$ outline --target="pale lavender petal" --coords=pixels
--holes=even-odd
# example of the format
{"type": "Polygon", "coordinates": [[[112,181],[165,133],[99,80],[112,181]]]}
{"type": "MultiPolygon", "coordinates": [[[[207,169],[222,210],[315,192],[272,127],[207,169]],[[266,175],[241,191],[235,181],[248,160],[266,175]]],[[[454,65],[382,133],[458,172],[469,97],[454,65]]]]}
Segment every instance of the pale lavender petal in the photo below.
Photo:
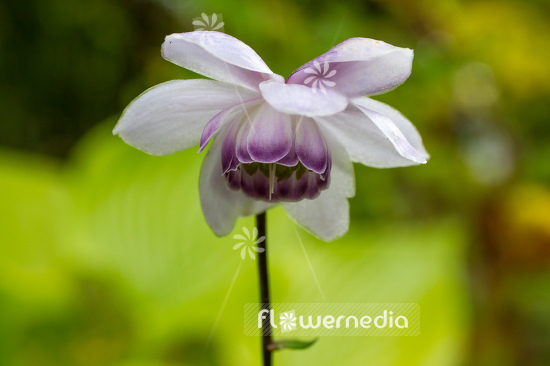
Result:
{"type": "Polygon", "coordinates": [[[363,107],[359,105],[356,106],[377,126],[393,145],[400,155],[416,163],[425,164],[427,161],[425,154],[415,149],[407,140],[403,134],[388,117],[386,117],[372,110],[363,107]]]}
{"type": "Polygon", "coordinates": [[[281,82],[285,79],[273,73],[256,52],[239,40],[224,33],[213,31],[197,31],[193,32],[174,34],[167,36],[162,46],[162,55],[167,60],[192,71],[217,80],[229,82],[257,90],[259,82],[275,79],[281,82]]]}
{"type": "MultiPolygon", "coordinates": [[[[419,164],[402,156],[379,128],[375,125],[373,121],[354,105],[351,104],[345,111],[334,116],[324,117],[315,119],[323,128],[327,130],[339,140],[346,148],[352,161],[373,167],[382,168],[399,167],[419,164]]],[[[418,133],[412,124],[396,111],[392,109],[398,116],[387,114],[396,124],[412,146],[418,151],[423,152],[425,160],[429,157],[424,148],[418,133]]],[[[376,111],[382,112],[382,109],[371,108],[376,111]]],[[[373,107],[373,103],[369,102],[369,106],[373,107]]],[[[388,108],[392,108],[391,107],[383,105],[388,108]]],[[[325,132],[324,136],[328,136],[325,132]]]]}
{"type": "Polygon", "coordinates": [[[238,217],[245,216],[255,215],[264,211],[274,206],[274,204],[260,201],[249,198],[243,192],[230,190],[227,186],[222,170],[220,155],[225,128],[219,134],[214,140],[203,162],[199,181],[201,206],[207,223],[218,236],[223,236],[228,234],[233,228],[238,217]]]}
{"type": "Polygon", "coordinates": [[[126,143],[152,155],[166,155],[189,148],[199,143],[202,130],[210,119],[222,110],[237,104],[243,100],[252,99],[259,94],[248,89],[227,83],[201,79],[199,80],[176,80],[163,83],[147,90],[132,102],[124,111],[113,132],[121,137],[126,143]]]}
{"type": "MultiPolygon", "coordinates": [[[[344,93],[349,97],[380,94],[388,91],[402,84],[409,76],[411,72],[413,56],[413,51],[409,49],[396,47],[381,41],[364,38],[351,38],[334,47],[326,53],[311,61],[294,71],[286,82],[292,84],[305,84],[307,78],[311,76],[310,69],[318,63],[328,63],[329,74],[324,71],[324,79],[330,76],[330,81],[335,82],[334,88],[344,93]]],[[[323,75],[319,76],[323,79],[323,75]]]]}
{"type": "Polygon", "coordinates": [[[250,132],[248,136],[247,148],[248,152],[253,159],[258,162],[269,163],[275,162],[288,154],[292,146],[292,132],[290,116],[279,112],[266,103],[263,103],[255,112],[252,116],[252,124],[250,132]]]}
{"type": "Polygon", "coordinates": [[[272,107],[281,112],[295,115],[316,116],[326,116],[334,114],[344,110],[348,103],[346,96],[331,88],[323,91],[303,85],[285,84],[271,81],[267,81],[260,84],[260,89],[263,97],[272,107]]]}
{"type": "Polygon", "coordinates": [[[424,147],[420,136],[414,125],[396,110],[385,104],[365,97],[354,98],[353,102],[382,132],[394,146],[400,155],[416,163],[425,164],[429,156],[424,147]]]}
{"type": "Polygon", "coordinates": [[[305,167],[320,174],[326,170],[327,165],[328,151],[326,143],[320,130],[314,120],[304,116],[298,123],[296,129],[296,134],[295,147],[297,155],[299,159],[305,167]]]}

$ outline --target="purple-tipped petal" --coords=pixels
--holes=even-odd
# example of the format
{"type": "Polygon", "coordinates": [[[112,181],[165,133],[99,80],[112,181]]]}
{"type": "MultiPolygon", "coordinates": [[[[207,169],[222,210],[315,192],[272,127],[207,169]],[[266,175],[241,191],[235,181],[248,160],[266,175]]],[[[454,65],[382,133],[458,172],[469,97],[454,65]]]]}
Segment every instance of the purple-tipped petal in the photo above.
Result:
{"type": "Polygon", "coordinates": [[[346,96],[332,88],[321,90],[302,85],[292,84],[285,84],[271,81],[267,81],[260,84],[260,89],[263,97],[273,108],[283,113],[308,116],[326,116],[334,114],[344,110],[348,103],[346,96]]]}
{"type": "Polygon", "coordinates": [[[296,129],[296,136],[295,147],[297,155],[299,159],[305,167],[320,174],[325,172],[327,166],[328,150],[326,143],[322,134],[316,123],[311,118],[305,117],[298,122],[296,129]]]}
{"type": "Polygon", "coordinates": [[[203,131],[201,136],[200,147],[198,153],[202,152],[207,145],[210,141],[213,135],[218,129],[221,125],[223,120],[230,114],[234,107],[229,108],[225,109],[220,112],[213,117],[206,125],[203,131]]]}
{"type": "Polygon", "coordinates": [[[347,198],[353,196],[355,192],[355,182],[353,170],[353,165],[343,145],[321,125],[323,133],[332,156],[332,166],[330,174],[330,186],[321,192],[318,198],[311,200],[303,200],[299,202],[284,202],[283,206],[291,218],[316,236],[321,238],[326,241],[330,241],[340,237],[347,232],[349,225],[349,206],[347,198]]]}
{"type": "Polygon", "coordinates": [[[248,121],[244,121],[239,131],[237,138],[236,155],[238,159],[241,163],[250,163],[254,161],[248,152],[247,143],[251,128],[251,123],[248,121]]]}
{"type": "Polygon", "coordinates": [[[223,141],[221,149],[221,157],[223,173],[233,170],[238,166],[238,161],[236,155],[236,141],[239,129],[241,125],[238,121],[234,121],[229,128],[226,133],[223,137],[223,141]]]}
{"type": "Polygon", "coordinates": [[[290,116],[279,112],[274,109],[265,102],[255,112],[252,116],[252,124],[247,143],[247,150],[250,155],[255,161],[265,163],[274,163],[288,154],[292,146],[292,132],[290,116]]]}
{"type": "Polygon", "coordinates": [[[274,74],[256,52],[239,40],[226,34],[214,31],[196,31],[192,32],[175,34],[167,36],[162,46],[162,55],[167,60],[192,71],[217,80],[229,82],[257,90],[258,84],[265,80],[284,80],[281,76],[274,74]]]}
{"type": "Polygon", "coordinates": [[[244,216],[255,215],[268,209],[274,206],[273,204],[252,199],[240,191],[233,191],[228,188],[225,178],[222,174],[222,169],[220,156],[221,152],[221,146],[223,142],[221,138],[226,130],[222,130],[219,135],[215,138],[203,162],[200,175],[200,200],[202,209],[207,223],[218,236],[227,235],[233,228],[238,217],[244,216]]]}
{"type": "Polygon", "coordinates": [[[225,174],[227,174],[226,179],[228,187],[233,190],[239,190],[241,187],[241,169],[237,169],[233,171],[229,171],[225,174]]]}
{"type": "Polygon", "coordinates": [[[277,164],[282,165],[289,167],[292,167],[298,164],[299,160],[294,147],[292,147],[288,154],[279,160],[278,159],[277,164]]]}
{"type": "Polygon", "coordinates": [[[223,123],[231,118],[231,117],[235,116],[240,119],[242,114],[248,113],[248,108],[252,107],[262,99],[256,98],[251,100],[245,101],[229,108],[225,109],[213,117],[206,125],[202,133],[200,145],[199,153],[203,151],[206,146],[207,146],[213,135],[220,127],[223,123]]]}
{"type": "Polygon", "coordinates": [[[307,85],[311,80],[312,71],[316,71],[314,80],[330,82],[326,85],[334,84],[332,88],[340,91],[349,97],[380,94],[390,90],[403,83],[409,76],[411,72],[413,56],[413,51],[409,49],[396,47],[381,41],[364,38],[351,38],[337,45],[326,53],[311,61],[294,71],[288,79],[286,83],[307,85]],[[319,64],[325,65],[322,70],[314,67],[319,64]]]}

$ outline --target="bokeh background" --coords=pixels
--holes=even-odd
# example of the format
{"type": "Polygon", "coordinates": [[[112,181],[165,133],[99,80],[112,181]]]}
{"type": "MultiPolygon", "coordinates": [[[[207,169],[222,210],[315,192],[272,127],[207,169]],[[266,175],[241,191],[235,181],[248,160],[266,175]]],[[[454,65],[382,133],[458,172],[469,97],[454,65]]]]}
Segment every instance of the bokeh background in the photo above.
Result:
{"type": "MultiPolygon", "coordinates": [[[[416,50],[412,75],[402,87],[376,98],[398,108],[417,126],[432,157],[426,166],[386,170],[356,166],[357,194],[351,201],[352,221],[348,236],[331,243],[320,242],[291,222],[280,208],[269,212],[268,223],[273,302],[419,302],[422,310],[420,337],[325,337],[307,351],[283,351],[275,355],[276,365],[500,365],[550,365],[550,355],[550,85],[550,4],[547,0],[442,1],[309,1],[59,0],[1,0],[0,15],[0,366],[88,366],[259,365],[260,349],[258,338],[243,336],[243,303],[258,301],[256,262],[241,259],[231,236],[218,240],[204,223],[198,200],[198,175],[202,158],[193,150],[165,157],[151,157],[126,145],[110,133],[124,107],[145,89],[169,79],[198,77],[162,59],[159,48],[166,34],[193,30],[192,19],[204,12],[223,14],[224,31],[244,41],[258,52],[274,72],[284,75],[349,37],[369,37],[416,50]]],[[[255,226],[252,218],[239,220],[233,233],[255,226]]]]}

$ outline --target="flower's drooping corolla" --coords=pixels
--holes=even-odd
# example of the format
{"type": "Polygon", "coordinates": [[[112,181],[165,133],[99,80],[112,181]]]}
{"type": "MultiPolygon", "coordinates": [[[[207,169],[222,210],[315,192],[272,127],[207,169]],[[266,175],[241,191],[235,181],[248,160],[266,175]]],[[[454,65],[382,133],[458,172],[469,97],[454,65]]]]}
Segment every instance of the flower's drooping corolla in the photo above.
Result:
{"type": "Polygon", "coordinates": [[[219,32],[196,31],[167,36],[162,48],[162,57],[176,64],[213,79],[180,80],[170,81],[149,89],[128,106],[114,130],[128,144],[153,155],[166,155],[200,144],[199,153],[212,141],[201,171],[200,184],[201,203],[206,220],[217,235],[226,235],[231,231],[238,217],[257,214],[277,204],[282,204],[293,219],[323,239],[332,240],[344,234],[349,227],[349,208],[347,199],[355,193],[352,161],[375,167],[397,167],[425,163],[429,157],[414,126],[400,113],[387,105],[366,97],[393,89],[405,81],[411,73],[413,51],[370,39],[353,38],[343,42],[295,71],[286,79],[272,72],[258,55],[249,47],[235,38],[219,32]]]}

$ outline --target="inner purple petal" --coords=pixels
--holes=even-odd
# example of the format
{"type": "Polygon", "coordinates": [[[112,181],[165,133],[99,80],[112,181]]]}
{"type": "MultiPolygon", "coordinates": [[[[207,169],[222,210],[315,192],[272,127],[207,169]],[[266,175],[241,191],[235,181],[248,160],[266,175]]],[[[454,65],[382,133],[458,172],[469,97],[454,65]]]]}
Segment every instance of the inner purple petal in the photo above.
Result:
{"type": "Polygon", "coordinates": [[[238,159],[241,163],[250,163],[254,161],[250,155],[248,151],[247,144],[249,134],[251,129],[251,125],[249,121],[244,121],[241,127],[237,136],[236,149],[236,155],[238,159]]]}
{"type": "Polygon", "coordinates": [[[238,160],[235,153],[236,143],[238,133],[241,125],[238,120],[232,123],[224,137],[224,139],[222,144],[221,155],[223,174],[230,170],[234,170],[238,165],[238,160]]]}
{"type": "Polygon", "coordinates": [[[257,104],[260,99],[256,98],[254,99],[248,100],[234,106],[232,106],[221,111],[212,118],[208,122],[202,132],[200,143],[200,148],[198,151],[198,153],[202,152],[206,146],[207,146],[213,135],[228,118],[233,118],[233,120],[240,119],[243,113],[246,113],[246,110],[255,104],[257,104]]]}
{"type": "Polygon", "coordinates": [[[298,157],[305,167],[320,174],[326,170],[329,155],[326,143],[322,133],[316,123],[311,118],[303,117],[298,123],[296,130],[296,137],[295,148],[298,157]]]}
{"type": "Polygon", "coordinates": [[[233,110],[234,106],[233,107],[227,108],[223,110],[217,114],[211,119],[209,121],[206,125],[202,132],[200,143],[200,148],[198,151],[198,153],[202,152],[209,142],[213,134],[217,131],[221,124],[224,118],[233,110]]]}
{"type": "Polygon", "coordinates": [[[247,145],[248,152],[254,161],[266,163],[273,163],[286,156],[292,148],[292,127],[289,115],[278,112],[266,103],[258,108],[252,116],[252,124],[250,132],[248,136],[247,145]]]}

